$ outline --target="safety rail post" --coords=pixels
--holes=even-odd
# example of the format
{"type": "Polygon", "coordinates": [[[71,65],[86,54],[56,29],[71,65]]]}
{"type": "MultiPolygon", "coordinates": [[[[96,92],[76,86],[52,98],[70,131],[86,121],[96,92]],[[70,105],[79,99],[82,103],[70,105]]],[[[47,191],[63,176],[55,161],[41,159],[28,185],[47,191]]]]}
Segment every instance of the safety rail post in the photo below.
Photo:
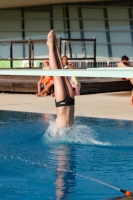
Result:
{"type": "Polygon", "coordinates": [[[34,44],[35,43],[31,42],[31,56],[32,60],[31,63],[31,67],[34,67],[34,44]]]}
{"type": "Polygon", "coordinates": [[[12,39],[10,42],[10,68],[13,68],[13,58],[12,45],[12,39]]]}
{"type": "Polygon", "coordinates": [[[64,50],[63,56],[66,56],[66,42],[67,41],[63,42],[63,52],[64,50]]]}
{"type": "Polygon", "coordinates": [[[97,67],[96,64],[96,37],[94,37],[94,66],[92,67],[97,67]]]}
{"type": "Polygon", "coordinates": [[[29,68],[31,68],[31,38],[28,38],[28,50],[29,62],[29,68]]]}
{"type": "Polygon", "coordinates": [[[58,45],[60,54],[61,56],[61,50],[62,52],[61,45],[61,37],[58,38],[59,47],[58,45]]]}

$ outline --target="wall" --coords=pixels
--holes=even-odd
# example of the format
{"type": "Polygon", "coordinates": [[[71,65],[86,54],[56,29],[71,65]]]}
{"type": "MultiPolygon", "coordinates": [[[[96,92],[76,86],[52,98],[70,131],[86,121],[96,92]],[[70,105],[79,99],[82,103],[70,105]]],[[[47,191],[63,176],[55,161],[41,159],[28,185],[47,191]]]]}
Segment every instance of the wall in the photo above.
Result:
{"type": "MultiPolygon", "coordinates": [[[[133,55],[133,12],[132,1],[115,1],[115,3],[107,2],[109,3],[102,2],[98,4],[94,3],[66,4],[56,5],[45,5],[34,7],[17,8],[8,10],[9,9],[0,10],[0,58],[10,58],[10,48],[9,43],[2,43],[3,40],[19,40],[31,38],[32,39],[45,39],[49,30],[54,29],[56,33],[57,37],[60,36],[66,39],[90,39],[96,36],[97,42],[97,60],[108,60],[112,58],[112,57],[118,60],[121,56],[125,54],[132,59],[133,55]]],[[[80,58],[86,57],[90,58],[93,54],[93,43],[87,43],[82,42],[78,43],[67,43],[67,57],[80,58]]],[[[13,58],[24,58],[28,57],[28,45],[24,44],[13,44],[13,58]]],[[[34,46],[35,56],[37,58],[48,57],[48,50],[45,44],[37,44],[34,46]]]]}

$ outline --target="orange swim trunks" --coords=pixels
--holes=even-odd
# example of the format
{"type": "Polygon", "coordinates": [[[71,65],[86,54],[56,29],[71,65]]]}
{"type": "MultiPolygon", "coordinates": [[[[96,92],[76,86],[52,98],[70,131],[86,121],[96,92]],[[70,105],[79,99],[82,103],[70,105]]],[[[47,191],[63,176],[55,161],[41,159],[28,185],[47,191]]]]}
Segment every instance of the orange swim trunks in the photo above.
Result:
{"type": "Polygon", "coordinates": [[[44,79],[40,82],[43,83],[48,83],[52,80],[54,80],[53,77],[49,76],[48,76],[44,77],[44,79]]]}

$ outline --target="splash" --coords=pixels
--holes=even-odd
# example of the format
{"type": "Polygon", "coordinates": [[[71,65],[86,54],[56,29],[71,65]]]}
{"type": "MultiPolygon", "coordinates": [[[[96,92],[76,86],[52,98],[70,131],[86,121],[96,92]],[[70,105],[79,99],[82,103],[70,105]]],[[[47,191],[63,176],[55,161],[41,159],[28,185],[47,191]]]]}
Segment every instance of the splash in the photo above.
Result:
{"type": "Polygon", "coordinates": [[[97,139],[97,135],[90,126],[80,124],[80,122],[76,122],[71,128],[59,128],[55,125],[55,121],[53,120],[52,119],[49,123],[49,126],[44,135],[44,136],[46,142],[57,143],[71,143],[87,145],[95,145],[108,146],[112,145],[108,142],[104,142],[100,141],[97,139]]]}
{"type": "MultiPolygon", "coordinates": [[[[92,120],[88,118],[88,120],[84,119],[84,117],[75,117],[75,122],[72,128],[66,128],[58,129],[55,124],[55,116],[48,121],[49,125],[47,129],[42,140],[42,142],[62,143],[72,143],[77,144],[75,143],[86,145],[105,146],[110,146],[113,148],[120,148],[118,147],[127,148],[127,147],[132,148],[133,146],[133,138],[132,129],[127,132],[127,128],[126,130],[125,129],[119,130],[117,126],[110,124],[110,120],[102,120],[102,124],[100,119],[96,119],[96,121],[92,120]],[[126,132],[127,136],[126,137],[127,138],[125,141],[125,132],[126,132]],[[44,140],[45,137],[45,142],[44,140]]],[[[117,121],[116,119],[115,124],[117,121]]]]}

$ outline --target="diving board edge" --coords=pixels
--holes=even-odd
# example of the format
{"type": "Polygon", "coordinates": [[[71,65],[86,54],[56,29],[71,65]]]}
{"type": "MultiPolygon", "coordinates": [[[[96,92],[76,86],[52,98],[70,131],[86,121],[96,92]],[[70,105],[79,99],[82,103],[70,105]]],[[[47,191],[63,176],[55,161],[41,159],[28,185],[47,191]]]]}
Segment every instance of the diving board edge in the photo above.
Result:
{"type": "Polygon", "coordinates": [[[50,70],[52,69],[47,70],[37,69],[0,69],[0,75],[10,75],[33,76],[68,76],[85,77],[94,77],[111,78],[133,78],[133,68],[114,68],[110,67],[112,68],[96,68],[78,69],[72,69],[74,70],[68,69],[64,69],[50,70]]]}

